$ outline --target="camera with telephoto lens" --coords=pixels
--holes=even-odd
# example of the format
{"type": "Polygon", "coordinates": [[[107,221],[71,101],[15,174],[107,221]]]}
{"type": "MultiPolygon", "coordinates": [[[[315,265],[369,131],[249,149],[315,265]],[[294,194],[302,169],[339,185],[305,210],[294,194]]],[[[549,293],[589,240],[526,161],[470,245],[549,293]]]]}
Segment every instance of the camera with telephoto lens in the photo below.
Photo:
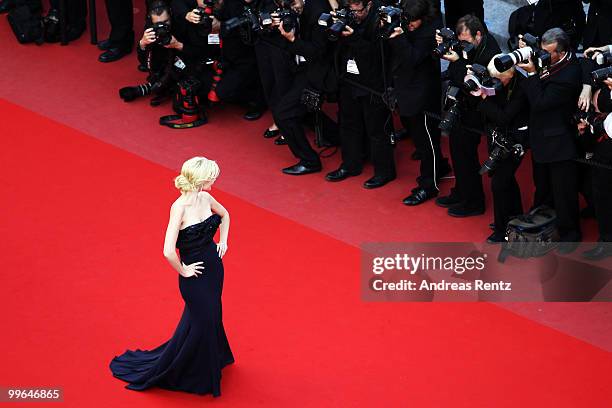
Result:
{"type": "Polygon", "coordinates": [[[329,13],[322,13],[318,20],[319,26],[325,27],[327,32],[327,36],[330,41],[335,41],[339,39],[346,26],[354,26],[356,21],[354,12],[346,8],[336,10],[334,16],[329,13]]]}
{"type": "Polygon", "coordinates": [[[520,63],[526,63],[531,58],[533,62],[540,71],[548,69],[551,64],[551,56],[547,51],[543,50],[539,47],[539,39],[531,34],[523,34],[522,39],[527,45],[527,46],[499,56],[494,59],[494,63],[495,67],[499,72],[503,72],[520,63]]]}
{"type": "Polygon", "coordinates": [[[380,36],[384,39],[388,39],[395,30],[396,28],[401,27],[402,21],[402,9],[392,6],[388,5],[379,7],[378,12],[379,19],[381,23],[381,27],[380,36]]]}
{"type": "Polygon", "coordinates": [[[168,45],[171,41],[172,37],[170,25],[165,22],[159,22],[152,25],[152,28],[155,34],[155,44],[158,44],[162,46],[168,45]]]}
{"type": "Polygon", "coordinates": [[[591,77],[594,84],[600,83],[609,78],[612,78],[612,54],[609,52],[598,52],[593,59],[598,68],[591,72],[591,77]]]}
{"type": "Polygon", "coordinates": [[[612,78],[612,66],[609,67],[601,68],[591,72],[591,77],[594,83],[597,83],[602,82],[607,79],[612,78]]]}
{"type": "Polygon", "coordinates": [[[609,52],[598,52],[595,54],[595,58],[593,58],[597,66],[601,67],[605,67],[612,66],[612,53],[608,51],[609,52]]]}
{"type": "MultiPolygon", "coordinates": [[[[249,44],[253,43],[254,39],[254,35],[263,30],[261,23],[260,16],[253,12],[250,7],[245,7],[241,16],[231,18],[222,23],[221,29],[222,35],[226,35],[238,29],[243,42],[249,44]]],[[[271,18],[269,23],[271,25],[271,18]]]]}
{"type": "Polygon", "coordinates": [[[445,98],[443,114],[439,126],[443,136],[448,136],[450,132],[456,125],[459,121],[460,117],[459,103],[460,103],[459,99],[461,92],[461,88],[454,86],[449,86],[446,93],[445,98]]]}
{"type": "Polygon", "coordinates": [[[479,171],[479,175],[483,175],[494,170],[500,162],[509,157],[513,156],[518,158],[523,156],[525,152],[524,147],[519,143],[515,143],[511,137],[498,129],[493,129],[491,132],[492,144],[492,148],[488,158],[483,164],[479,171]]]}
{"type": "Polygon", "coordinates": [[[440,58],[452,51],[456,52],[460,57],[466,60],[471,60],[475,53],[475,49],[474,45],[466,41],[459,40],[454,32],[448,28],[442,28],[437,33],[443,40],[433,51],[433,55],[438,58],[440,58]]]}
{"type": "Polygon", "coordinates": [[[468,67],[468,72],[464,79],[464,89],[472,95],[477,96],[483,95],[492,96],[499,92],[503,89],[503,84],[499,79],[491,77],[486,67],[478,64],[474,64],[468,67]]]}

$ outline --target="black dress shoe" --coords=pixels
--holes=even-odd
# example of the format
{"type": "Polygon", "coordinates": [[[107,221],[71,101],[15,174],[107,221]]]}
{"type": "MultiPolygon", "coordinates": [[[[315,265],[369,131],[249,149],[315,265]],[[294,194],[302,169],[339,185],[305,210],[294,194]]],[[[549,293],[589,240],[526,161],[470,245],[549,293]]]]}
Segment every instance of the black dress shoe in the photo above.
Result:
{"type": "Polygon", "coordinates": [[[98,60],[105,63],[117,61],[132,51],[128,49],[118,48],[113,47],[104,52],[99,56],[98,60]]]}
{"type": "Polygon", "coordinates": [[[275,145],[286,145],[287,143],[287,142],[283,135],[280,135],[274,142],[275,145]]]}
{"type": "Polygon", "coordinates": [[[377,176],[373,176],[373,177],[364,182],[363,187],[367,189],[372,189],[381,187],[385,185],[391,181],[395,180],[395,176],[391,177],[377,176]]]}
{"type": "Polygon", "coordinates": [[[105,51],[109,50],[112,46],[110,39],[106,39],[99,42],[98,42],[97,46],[100,50],[105,51]]]}
{"type": "Polygon", "coordinates": [[[362,173],[360,172],[350,172],[345,169],[341,167],[340,168],[327,174],[325,178],[326,178],[327,181],[338,182],[336,181],[341,181],[349,177],[356,176],[362,173]]]}
{"type": "Polygon", "coordinates": [[[593,248],[582,253],[582,257],[589,260],[600,260],[612,256],[612,243],[602,243],[600,242],[593,248]]]}
{"type": "Polygon", "coordinates": [[[498,244],[506,242],[506,240],[504,236],[500,234],[498,234],[494,232],[486,239],[486,242],[490,244],[498,244]]]}
{"type": "Polygon", "coordinates": [[[263,134],[264,138],[272,138],[280,135],[280,130],[278,129],[274,130],[266,129],[266,130],[263,134]]]}
{"type": "Polygon", "coordinates": [[[243,118],[246,120],[252,121],[260,119],[262,116],[264,111],[261,107],[254,104],[249,104],[247,112],[244,114],[243,118]]]}
{"type": "Polygon", "coordinates": [[[435,200],[436,205],[443,208],[450,208],[458,205],[462,202],[454,196],[452,195],[447,195],[449,196],[444,196],[440,197],[435,200]]]}
{"type": "Polygon", "coordinates": [[[282,173],[290,175],[302,175],[309,174],[317,172],[321,172],[322,168],[320,164],[316,165],[309,165],[298,163],[296,165],[282,169],[282,173]]]}
{"type": "Polygon", "coordinates": [[[415,206],[420,204],[438,195],[438,192],[434,190],[432,192],[422,188],[418,187],[412,190],[412,194],[403,200],[403,204],[410,206],[415,206]]]}
{"type": "Polygon", "coordinates": [[[460,206],[456,206],[448,209],[448,215],[459,218],[482,215],[485,211],[484,208],[472,208],[460,206]]]}

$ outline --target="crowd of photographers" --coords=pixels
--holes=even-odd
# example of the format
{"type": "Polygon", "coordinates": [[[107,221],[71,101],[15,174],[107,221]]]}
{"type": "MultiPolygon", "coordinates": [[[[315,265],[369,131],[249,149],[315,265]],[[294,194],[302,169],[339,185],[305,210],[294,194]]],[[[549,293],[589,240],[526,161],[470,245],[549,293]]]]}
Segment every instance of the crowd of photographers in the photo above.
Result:
{"type": "MultiPolygon", "coordinates": [[[[494,216],[488,243],[503,242],[509,220],[524,213],[520,192],[531,193],[532,185],[520,186],[515,177],[525,152],[530,149],[535,189],[533,208],[545,205],[555,209],[560,242],[581,241],[580,217],[591,212],[598,221],[600,242],[612,242],[612,120],[611,112],[612,66],[612,0],[591,0],[586,16],[581,0],[528,0],[509,17],[509,53],[504,53],[484,23],[483,1],[446,1],[442,17],[440,0],[346,0],[340,4],[333,0],[153,0],[148,2],[145,30],[136,46],[141,70],[148,74],[146,83],[122,88],[119,95],[127,102],[148,95],[153,106],[171,98],[175,114],[162,117],[159,123],[173,128],[191,128],[207,123],[207,108],[219,102],[242,104],[246,109],[244,120],[258,120],[268,108],[274,121],[264,130],[264,138],[275,138],[275,144],[287,145],[298,163],[281,170],[287,175],[302,175],[322,171],[320,147],[340,146],[342,165],[324,177],[334,183],[360,174],[366,161],[372,162],[374,172],[363,186],[369,189],[380,188],[396,178],[395,160],[394,146],[406,133],[416,146],[412,158],[421,162],[415,186],[402,202],[413,207],[431,199],[455,218],[484,214],[483,174],[491,176],[494,216]],[[438,197],[440,180],[452,171],[456,181],[449,195],[438,197]],[[483,137],[489,146],[489,158],[482,164],[477,150],[483,137]],[[324,102],[337,103],[337,118],[330,118],[321,108],[324,102]],[[440,150],[441,136],[448,136],[450,163],[440,150]],[[314,146],[306,137],[304,126],[315,129],[316,139],[314,146]],[[579,211],[579,194],[583,195],[588,208],[579,211]],[[395,130],[393,122],[402,124],[405,132],[395,130]]],[[[114,61],[130,51],[106,41],[103,62],[114,61]]],[[[612,255],[607,245],[599,244],[583,255],[595,260],[612,255]]]]}

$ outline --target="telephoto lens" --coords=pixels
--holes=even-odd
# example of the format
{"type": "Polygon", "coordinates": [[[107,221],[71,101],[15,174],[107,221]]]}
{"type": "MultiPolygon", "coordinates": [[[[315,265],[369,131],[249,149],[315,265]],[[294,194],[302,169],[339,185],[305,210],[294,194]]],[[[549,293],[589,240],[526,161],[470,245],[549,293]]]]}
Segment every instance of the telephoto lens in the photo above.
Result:
{"type": "Polygon", "coordinates": [[[600,66],[611,66],[612,64],[612,54],[609,52],[606,52],[602,53],[597,53],[594,60],[595,60],[596,64],[600,66]]]}
{"type": "Polygon", "coordinates": [[[494,65],[496,69],[500,72],[504,72],[511,68],[517,64],[528,60],[533,53],[532,47],[524,47],[511,52],[512,53],[504,54],[499,56],[494,59],[494,65]]]}
{"type": "Polygon", "coordinates": [[[598,69],[592,72],[591,73],[591,77],[594,83],[601,82],[609,78],[612,78],[612,65],[611,67],[607,67],[598,69]]]}

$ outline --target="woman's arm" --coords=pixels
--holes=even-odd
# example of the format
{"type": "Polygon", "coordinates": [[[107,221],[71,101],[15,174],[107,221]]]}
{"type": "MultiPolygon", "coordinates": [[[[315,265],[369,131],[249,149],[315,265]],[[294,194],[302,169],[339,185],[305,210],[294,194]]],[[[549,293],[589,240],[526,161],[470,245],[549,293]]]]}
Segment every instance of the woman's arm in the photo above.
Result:
{"type": "Polygon", "coordinates": [[[228,211],[218,202],[213,197],[209,195],[210,199],[211,206],[211,210],[222,217],[222,221],[220,225],[220,237],[218,245],[218,252],[220,257],[224,257],[223,256],[227,250],[227,243],[229,231],[230,221],[230,217],[228,211]]]}
{"type": "Polygon", "coordinates": [[[183,207],[175,203],[171,206],[170,213],[170,217],[165,236],[163,252],[164,256],[170,264],[178,273],[182,273],[182,266],[176,252],[176,243],[183,212],[183,207]]]}

